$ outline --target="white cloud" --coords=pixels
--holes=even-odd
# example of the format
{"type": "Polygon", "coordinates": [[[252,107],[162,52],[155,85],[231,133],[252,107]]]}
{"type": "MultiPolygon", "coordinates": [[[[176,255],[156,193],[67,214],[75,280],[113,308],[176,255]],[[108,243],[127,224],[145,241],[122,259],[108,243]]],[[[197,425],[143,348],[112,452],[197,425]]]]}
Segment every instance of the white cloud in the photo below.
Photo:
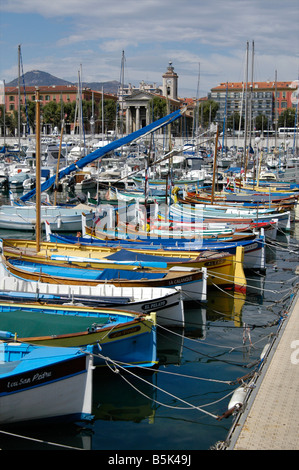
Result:
{"type": "MultiPolygon", "coordinates": [[[[205,2],[198,0],[146,0],[142,2],[135,0],[84,0],[53,0],[49,3],[42,0],[7,0],[0,5],[2,12],[16,12],[38,19],[37,13],[43,20],[50,19],[52,30],[44,36],[34,37],[34,23],[31,27],[24,25],[24,39],[29,42],[23,45],[29,57],[27,65],[34,62],[40,70],[45,64],[44,57],[53,57],[53,65],[49,60],[47,71],[63,78],[75,77],[79,63],[83,63],[83,69],[91,80],[119,79],[121,51],[126,50],[126,81],[138,82],[144,80],[161,83],[163,74],[170,59],[179,75],[179,88],[196,90],[198,70],[200,62],[200,87],[203,92],[226,80],[243,80],[246,41],[255,41],[256,61],[256,79],[263,80],[274,76],[274,71],[278,68],[278,77],[292,80],[298,72],[298,35],[299,11],[298,0],[227,0],[223,2],[212,0],[205,2]],[[33,50],[33,44],[38,44],[37,52],[33,50]]],[[[7,72],[12,66],[6,57],[2,69],[7,72]]]]}

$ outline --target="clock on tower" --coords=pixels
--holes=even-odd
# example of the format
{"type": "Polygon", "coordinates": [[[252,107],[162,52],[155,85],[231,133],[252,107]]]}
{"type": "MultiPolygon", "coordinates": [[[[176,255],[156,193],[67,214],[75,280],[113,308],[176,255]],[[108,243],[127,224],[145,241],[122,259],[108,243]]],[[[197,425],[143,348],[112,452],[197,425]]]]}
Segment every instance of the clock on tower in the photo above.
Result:
{"type": "Polygon", "coordinates": [[[178,87],[178,76],[174,71],[174,69],[172,65],[172,62],[169,62],[169,65],[165,74],[162,76],[163,80],[163,95],[168,97],[169,98],[176,100],[178,99],[178,95],[177,91],[178,87]]]}

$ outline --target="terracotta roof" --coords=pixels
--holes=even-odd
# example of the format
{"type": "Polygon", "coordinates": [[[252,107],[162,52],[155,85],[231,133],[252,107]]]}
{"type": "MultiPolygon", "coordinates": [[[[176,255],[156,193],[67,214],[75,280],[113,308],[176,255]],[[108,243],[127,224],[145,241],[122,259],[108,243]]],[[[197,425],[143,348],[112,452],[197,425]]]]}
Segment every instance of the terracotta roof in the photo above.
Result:
{"type": "MultiPolygon", "coordinates": [[[[253,82],[253,89],[260,89],[264,90],[265,89],[274,90],[276,85],[277,89],[288,89],[293,90],[291,86],[293,82],[291,81],[280,81],[275,83],[275,81],[266,81],[264,82],[253,82]]],[[[246,83],[242,82],[230,82],[226,83],[226,82],[212,88],[211,91],[220,90],[226,90],[226,88],[231,89],[238,89],[242,90],[246,83]]],[[[247,88],[250,89],[251,85],[251,81],[247,83],[247,88]]]]}
{"type": "MultiPolygon", "coordinates": [[[[39,91],[42,93],[47,92],[56,92],[54,93],[61,92],[65,92],[68,90],[77,92],[77,86],[75,85],[53,85],[51,86],[38,86],[39,91]]],[[[17,86],[15,87],[6,87],[5,89],[6,93],[13,93],[18,91],[18,87],[17,86]]],[[[37,88],[37,87],[33,86],[26,86],[25,89],[26,89],[26,93],[35,93],[37,88]]],[[[23,87],[21,85],[21,92],[23,91],[23,87]]]]}

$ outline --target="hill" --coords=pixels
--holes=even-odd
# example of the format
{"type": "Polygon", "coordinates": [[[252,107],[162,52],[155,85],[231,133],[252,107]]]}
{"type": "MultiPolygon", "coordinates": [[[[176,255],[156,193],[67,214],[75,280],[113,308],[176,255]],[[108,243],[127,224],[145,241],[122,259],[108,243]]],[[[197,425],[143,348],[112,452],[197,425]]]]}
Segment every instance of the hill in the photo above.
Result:
{"type": "MultiPolygon", "coordinates": [[[[41,71],[37,70],[33,70],[25,73],[21,80],[21,84],[24,79],[25,86],[33,86],[72,85],[77,85],[77,83],[73,83],[59,78],[52,75],[46,72],[41,71]]],[[[107,81],[105,82],[83,82],[81,86],[97,91],[101,91],[103,87],[105,93],[111,93],[116,94],[121,83],[117,81],[107,81]]],[[[18,86],[18,80],[17,78],[12,81],[6,84],[6,86],[18,86]]]]}

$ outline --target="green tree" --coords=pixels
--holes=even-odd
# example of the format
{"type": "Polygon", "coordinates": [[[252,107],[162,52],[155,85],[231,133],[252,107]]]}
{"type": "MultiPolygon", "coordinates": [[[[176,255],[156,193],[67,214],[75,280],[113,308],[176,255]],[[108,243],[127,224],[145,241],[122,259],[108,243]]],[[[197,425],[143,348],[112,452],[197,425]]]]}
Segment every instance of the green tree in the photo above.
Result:
{"type": "Polygon", "coordinates": [[[257,115],[255,119],[255,129],[258,131],[264,131],[268,129],[268,118],[264,115],[257,115]]]}
{"type": "Polygon", "coordinates": [[[161,118],[167,114],[167,105],[166,100],[159,97],[155,97],[150,100],[148,104],[149,114],[151,117],[152,122],[153,122],[161,118]]]}
{"type": "MultiPolygon", "coordinates": [[[[24,106],[21,107],[21,120],[26,123],[26,130],[27,128],[27,123],[31,129],[35,132],[35,128],[36,110],[36,106],[35,101],[29,101],[26,103],[26,107],[24,106]],[[28,124],[27,122],[27,116],[28,117],[28,124]]],[[[42,113],[42,108],[41,111],[42,113]]]]}
{"type": "Polygon", "coordinates": [[[283,112],[281,113],[278,119],[278,127],[294,127],[295,125],[295,108],[288,108],[283,112]]]}
{"type": "Polygon", "coordinates": [[[245,118],[241,117],[241,127],[240,124],[240,114],[236,112],[235,112],[228,117],[227,122],[227,129],[235,130],[236,131],[240,129],[238,128],[243,129],[244,127],[244,119],[245,118]]]}
{"type": "Polygon", "coordinates": [[[203,121],[202,123],[204,127],[208,127],[209,123],[214,121],[216,116],[217,111],[219,107],[218,103],[212,100],[208,100],[200,103],[199,110],[199,114],[200,118],[202,116],[203,121]]]}
{"type": "Polygon", "coordinates": [[[116,110],[117,104],[114,100],[110,99],[104,99],[104,107],[103,105],[104,111],[103,109],[104,115],[104,128],[102,131],[102,101],[100,101],[98,108],[98,128],[103,132],[107,131],[108,130],[115,130],[116,110]]]}
{"type": "Polygon", "coordinates": [[[59,105],[56,101],[52,101],[43,106],[43,110],[42,108],[43,122],[45,125],[49,124],[53,127],[51,128],[58,127],[61,121],[61,106],[59,102],[59,105]]]}

